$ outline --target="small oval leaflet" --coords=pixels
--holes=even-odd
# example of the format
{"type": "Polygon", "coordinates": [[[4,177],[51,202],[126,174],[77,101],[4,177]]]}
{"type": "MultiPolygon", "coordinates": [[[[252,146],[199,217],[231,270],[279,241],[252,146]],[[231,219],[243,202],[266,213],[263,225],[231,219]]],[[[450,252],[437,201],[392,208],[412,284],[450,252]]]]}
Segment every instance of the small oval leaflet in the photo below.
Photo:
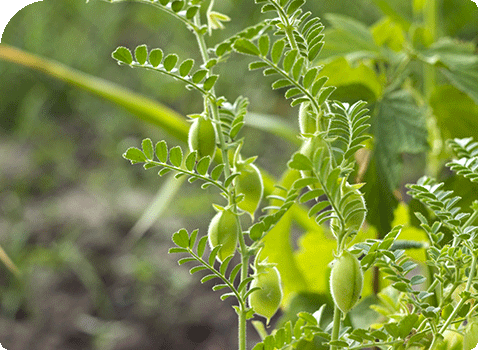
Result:
{"type": "Polygon", "coordinates": [[[120,46],[112,53],[112,57],[118,61],[125,64],[131,64],[133,61],[132,53],[131,52],[128,48],[120,46]]]}

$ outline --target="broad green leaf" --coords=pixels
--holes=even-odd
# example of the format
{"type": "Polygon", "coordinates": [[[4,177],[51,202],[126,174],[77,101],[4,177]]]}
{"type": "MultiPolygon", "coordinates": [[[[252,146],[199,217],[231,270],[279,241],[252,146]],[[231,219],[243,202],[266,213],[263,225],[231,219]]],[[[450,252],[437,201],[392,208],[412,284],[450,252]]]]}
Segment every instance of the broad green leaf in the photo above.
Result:
{"type": "Polygon", "coordinates": [[[318,103],[319,105],[323,104],[336,89],[336,87],[334,86],[329,86],[320,91],[320,94],[318,99],[318,103]]]}
{"type": "Polygon", "coordinates": [[[133,148],[128,148],[127,150],[123,155],[124,158],[130,160],[132,164],[138,163],[145,162],[147,159],[143,152],[140,150],[136,148],[132,147],[133,148]]]}
{"type": "Polygon", "coordinates": [[[197,272],[202,271],[207,269],[208,268],[202,265],[200,265],[195,267],[194,267],[189,270],[189,272],[191,275],[197,272]]]}
{"type": "Polygon", "coordinates": [[[394,0],[372,0],[380,9],[396,23],[400,25],[404,29],[402,30],[408,31],[410,27],[413,22],[413,14],[412,1],[394,0]]]}
{"type": "Polygon", "coordinates": [[[324,77],[329,78],[325,86],[333,86],[338,87],[334,93],[334,98],[345,102],[353,103],[359,100],[363,100],[370,103],[377,100],[382,94],[382,85],[378,77],[373,69],[363,63],[355,64],[353,68],[345,58],[341,57],[327,63],[320,74],[324,77]]]}
{"type": "Polygon", "coordinates": [[[133,57],[131,52],[128,48],[120,46],[112,53],[112,57],[118,61],[125,64],[131,64],[133,61],[133,57]]]}
{"type": "Polygon", "coordinates": [[[377,58],[380,54],[380,48],[376,45],[369,29],[362,23],[350,17],[334,14],[328,14],[324,17],[332,24],[332,29],[327,30],[325,33],[327,39],[324,47],[321,53],[322,58],[337,56],[344,56],[352,62],[365,58],[377,58]]]}
{"type": "Polygon", "coordinates": [[[263,13],[269,12],[271,11],[275,11],[275,7],[271,4],[264,4],[266,5],[262,6],[261,11],[263,13]]]}
{"type": "Polygon", "coordinates": [[[371,27],[372,34],[375,42],[378,46],[387,46],[391,49],[397,52],[402,50],[405,39],[403,29],[388,17],[383,17],[371,27]]]}
{"type": "Polygon", "coordinates": [[[284,288],[284,297],[281,305],[287,305],[287,300],[293,292],[309,290],[312,286],[308,285],[304,277],[305,270],[301,269],[296,260],[294,254],[290,239],[292,224],[292,215],[289,210],[282,218],[276,226],[272,230],[267,233],[263,239],[265,245],[261,252],[261,258],[267,257],[269,262],[276,263],[281,276],[281,280],[284,288]]]}
{"type": "Polygon", "coordinates": [[[442,38],[431,46],[428,50],[423,52],[419,57],[427,63],[435,65],[439,67],[441,72],[446,76],[453,85],[468,95],[478,104],[478,57],[475,52],[475,45],[471,43],[460,43],[450,38],[442,38]]]}
{"type": "Polygon", "coordinates": [[[161,49],[156,48],[156,49],[151,50],[150,54],[149,55],[149,60],[152,66],[156,68],[161,62],[163,57],[163,53],[161,49]]]}
{"type": "Polygon", "coordinates": [[[258,47],[255,45],[249,40],[244,38],[239,38],[241,39],[236,40],[233,46],[236,51],[244,54],[256,56],[259,56],[261,53],[258,47]]]}
{"type": "Polygon", "coordinates": [[[228,43],[220,43],[216,48],[215,52],[218,57],[224,56],[223,55],[231,50],[231,45],[228,43]]]}
{"type": "MultiPolygon", "coordinates": [[[[439,9],[441,9],[440,24],[444,33],[451,36],[466,37],[472,38],[478,27],[477,7],[476,2],[470,1],[443,0],[439,9]]],[[[427,2],[424,0],[414,0],[417,2],[427,2]]]]}
{"type": "Polygon", "coordinates": [[[175,54],[170,54],[166,56],[163,63],[165,69],[169,72],[175,67],[178,60],[178,56],[175,54]]]}
{"type": "Polygon", "coordinates": [[[384,173],[386,170],[377,166],[376,158],[372,158],[364,178],[363,181],[365,184],[362,191],[364,193],[368,211],[366,221],[375,227],[382,237],[391,230],[394,216],[394,210],[398,203],[393,191],[391,190],[385,175],[384,173]]]}
{"type": "Polygon", "coordinates": [[[395,190],[399,183],[401,177],[402,165],[402,153],[418,154],[424,152],[428,149],[427,140],[427,133],[424,108],[419,107],[409,92],[404,90],[400,90],[392,93],[384,97],[377,107],[377,115],[373,123],[374,127],[373,131],[375,136],[375,146],[374,155],[377,162],[377,166],[385,177],[387,185],[391,191],[395,190]]]}
{"type": "Polygon", "coordinates": [[[337,243],[332,237],[327,237],[322,227],[318,226],[314,231],[310,231],[304,234],[299,238],[298,243],[299,248],[294,254],[294,258],[304,277],[309,287],[308,292],[327,292],[328,284],[327,272],[329,268],[328,265],[333,259],[333,251],[336,247],[337,243]]]}
{"type": "Polygon", "coordinates": [[[142,65],[143,65],[146,63],[148,55],[146,45],[139,45],[141,46],[137,46],[135,50],[135,55],[136,61],[142,65]]]}

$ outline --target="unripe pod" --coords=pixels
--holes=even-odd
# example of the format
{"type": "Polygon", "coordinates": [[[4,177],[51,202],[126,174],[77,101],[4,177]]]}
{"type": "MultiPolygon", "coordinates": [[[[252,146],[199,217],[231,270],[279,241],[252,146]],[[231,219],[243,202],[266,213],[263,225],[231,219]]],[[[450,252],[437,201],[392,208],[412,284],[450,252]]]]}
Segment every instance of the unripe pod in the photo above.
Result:
{"type": "Polygon", "coordinates": [[[263,182],[259,169],[253,164],[242,163],[240,161],[236,166],[237,170],[242,174],[235,178],[236,194],[244,193],[245,198],[237,204],[239,208],[249,213],[253,217],[254,213],[257,209],[262,198],[264,189],[263,182]]]}
{"type": "Polygon", "coordinates": [[[258,287],[262,290],[257,290],[251,293],[249,297],[249,304],[253,309],[255,313],[266,318],[268,324],[273,315],[278,311],[283,295],[279,271],[274,266],[260,265],[255,268],[254,280],[251,283],[250,288],[258,287]]]}
{"type": "Polygon", "coordinates": [[[363,275],[360,263],[356,257],[345,249],[341,254],[334,262],[330,277],[330,289],[334,302],[341,311],[345,314],[355,305],[361,295],[363,284],[363,275]]]}
{"type": "Polygon", "coordinates": [[[314,134],[318,129],[319,122],[322,114],[321,110],[318,115],[315,115],[313,107],[310,104],[310,102],[305,102],[300,105],[299,116],[299,126],[301,134],[314,134]]]}
{"type": "Polygon", "coordinates": [[[216,139],[214,127],[212,121],[203,117],[197,117],[193,122],[189,129],[188,140],[189,147],[191,152],[197,151],[199,159],[200,158],[207,156],[213,157],[216,147],[216,139]]]}
{"type": "Polygon", "coordinates": [[[217,258],[220,262],[224,261],[228,256],[233,255],[236,249],[239,233],[240,235],[240,229],[237,222],[236,215],[231,210],[227,209],[217,213],[211,221],[208,230],[208,240],[211,248],[222,245],[218,253],[217,258]]]}

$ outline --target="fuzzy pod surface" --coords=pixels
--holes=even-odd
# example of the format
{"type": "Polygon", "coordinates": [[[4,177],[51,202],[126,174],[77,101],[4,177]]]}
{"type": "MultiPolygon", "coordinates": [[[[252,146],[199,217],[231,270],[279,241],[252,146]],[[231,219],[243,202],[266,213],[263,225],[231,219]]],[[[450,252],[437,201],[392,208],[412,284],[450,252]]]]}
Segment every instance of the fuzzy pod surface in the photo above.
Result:
{"type": "Polygon", "coordinates": [[[321,117],[322,111],[320,111],[318,115],[315,114],[313,108],[309,102],[304,102],[300,105],[299,114],[299,126],[301,134],[314,134],[318,129],[319,122],[321,117]]]}
{"type": "Polygon", "coordinates": [[[239,163],[236,167],[241,174],[234,180],[236,187],[236,194],[243,193],[245,198],[237,204],[239,208],[249,213],[252,218],[262,199],[264,190],[262,177],[258,168],[253,164],[243,164],[239,163]]]}
{"type": "Polygon", "coordinates": [[[259,265],[255,270],[254,278],[249,288],[257,287],[262,288],[251,293],[249,297],[249,304],[253,309],[255,313],[266,318],[268,323],[277,311],[280,305],[283,295],[281,281],[279,272],[275,266],[269,267],[259,265]]]}
{"type": "Polygon", "coordinates": [[[188,137],[188,142],[189,148],[191,152],[197,151],[198,155],[198,159],[207,156],[213,157],[216,147],[216,139],[214,127],[212,121],[203,117],[199,117],[194,120],[190,127],[188,137]]]}
{"type": "Polygon", "coordinates": [[[227,209],[217,213],[211,221],[208,230],[208,241],[212,249],[218,245],[222,245],[217,254],[217,259],[221,262],[225,260],[229,256],[234,254],[238,242],[238,238],[240,233],[240,229],[237,222],[236,215],[231,210],[227,209]]]}
{"type": "Polygon", "coordinates": [[[346,250],[344,250],[339,257],[335,260],[331,271],[330,280],[330,289],[334,302],[337,306],[344,314],[348,313],[357,302],[359,300],[363,286],[363,272],[359,261],[353,254],[346,250]]]}

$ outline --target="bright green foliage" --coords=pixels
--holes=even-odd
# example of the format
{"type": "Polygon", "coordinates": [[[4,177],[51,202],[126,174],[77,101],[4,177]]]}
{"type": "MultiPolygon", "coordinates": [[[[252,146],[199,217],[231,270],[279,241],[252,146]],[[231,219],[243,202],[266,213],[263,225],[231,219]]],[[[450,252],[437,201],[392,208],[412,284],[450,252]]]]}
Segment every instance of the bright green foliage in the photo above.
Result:
{"type": "Polygon", "coordinates": [[[236,216],[230,209],[226,209],[217,213],[210,222],[208,230],[208,241],[212,249],[218,246],[221,246],[218,253],[217,258],[220,262],[224,261],[228,257],[234,254],[237,246],[238,238],[239,234],[241,234],[236,216]]]}
{"type": "MultiPolygon", "coordinates": [[[[129,148],[123,156],[133,163],[144,163],[145,169],[158,167],[160,176],[174,170],[176,177],[187,176],[190,182],[201,180],[204,188],[213,184],[228,203],[212,218],[207,236],[200,239],[195,249],[197,232],[178,231],[172,236],[176,246],[170,252],[188,254],[180,263],[199,262],[190,273],[205,270],[212,272],[200,281],[218,278],[223,282],[212,289],[229,289],[221,298],[234,296],[237,302],[234,308],[239,318],[239,350],[246,350],[245,323],[255,312],[269,319],[276,313],[283,296],[307,290],[309,282],[303,269],[312,269],[314,261],[323,264],[333,245],[337,251],[330,278],[330,291],[336,307],[333,323],[322,319],[325,305],[314,315],[301,313],[295,325],[290,322],[264,338],[254,349],[319,349],[402,348],[433,349],[442,347],[459,348],[461,339],[451,329],[474,331],[474,324],[464,325],[459,322],[476,315],[469,301],[477,296],[472,282],[476,276],[476,248],[478,204],[463,211],[457,205],[460,198],[432,178],[424,177],[410,187],[409,194],[427,208],[427,215],[416,214],[430,242],[424,243],[399,239],[402,226],[390,227],[396,203],[392,194],[401,183],[403,154],[422,154],[428,150],[429,137],[425,120],[430,102],[452,90],[445,85],[434,92],[434,79],[408,79],[409,67],[432,65],[441,71],[450,84],[467,95],[468,103],[477,102],[476,58],[470,45],[456,43],[446,38],[436,42],[415,19],[426,6],[415,1],[415,13],[403,9],[393,0],[391,7],[377,1],[389,16],[369,28],[359,21],[340,15],[327,15],[331,28],[326,32],[319,18],[303,11],[304,0],[254,0],[269,17],[261,22],[243,30],[213,47],[207,47],[204,36],[209,31],[222,28],[229,17],[213,11],[214,1],[209,2],[206,25],[201,25],[200,1],[163,0],[150,3],[186,24],[196,37],[203,62],[197,66],[191,58],[181,61],[175,53],[165,55],[158,48],[149,52],[144,44],[133,51],[120,47],[112,55],[120,63],[153,70],[172,77],[202,94],[204,110],[197,113],[189,135],[190,154],[184,154],[179,146],[169,148],[163,140],[154,146],[150,139],[143,140],[142,149],[129,148]],[[232,103],[217,95],[215,66],[226,61],[232,51],[254,57],[248,68],[275,77],[271,89],[283,89],[285,99],[291,99],[291,106],[299,105],[299,123],[303,145],[287,162],[290,169],[264,209],[265,214],[246,228],[242,228],[241,209],[253,216],[263,197],[263,177],[251,158],[242,157],[241,152],[245,139],[237,138],[246,118],[248,99],[240,96],[232,103]],[[330,221],[331,236],[325,227],[320,228],[320,240],[330,240],[319,247],[328,247],[319,259],[303,262],[294,251],[290,242],[292,218],[304,214],[303,207],[287,212],[298,199],[301,204],[311,202],[301,223],[311,236],[318,226],[330,221]],[[368,298],[355,308],[363,289],[363,273],[373,268],[391,285],[378,293],[379,303],[368,298]],[[435,273],[432,281],[415,270],[420,266],[404,253],[407,249],[422,248],[429,244],[427,264],[435,273]],[[376,196],[368,200],[370,223],[379,229],[368,233],[370,238],[350,246],[351,240],[360,237],[367,210],[363,192],[376,196]],[[278,268],[256,263],[251,277],[248,262],[260,252],[276,264],[278,268]],[[371,100],[374,141],[368,143],[369,111],[360,97],[371,100]],[[375,310],[383,317],[356,321],[365,308],[375,310]],[[227,275],[228,265],[236,251],[242,261],[227,275]],[[357,172],[358,151],[367,145],[369,149],[357,172]],[[216,147],[221,156],[213,170],[209,169],[216,147]],[[203,256],[208,239],[212,250],[206,262],[203,256]],[[329,68],[323,68],[318,61],[329,57],[329,68]],[[346,103],[331,100],[331,96],[346,99],[346,103]],[[328,46],[323,45],[328,34],[328,46]],[[354,184],[365,180],[366,185],[354,184]]],[[[447,164],[457,175],[478,183],[477,144],[470,139],[456,139],[450,143],[458,158],[447,164]]],[[[435,110],[445,110],[441,102],[434,100],[435,110]]],[[[375,288],[380,288],[381,280],[375,277],[375,288]]]]}
{"type": "Polygon", "coordinates": [[[191,257],[182,258],[178,261],[179,265],[186,263],[193,262],[200,263],[189,270],[191,274],[201,271],[208,270],[210,273],[201,278],[201,284],[216,278],[220,279],[223,283],[215,285],[212,289],[215,291],[226,288],[230,291],[221,295],[221,301],[229,297],[234,296],[240,303],[244,305],[247,292],[242,298],[241,293],[252,279],[253,278],[249,278],[246,283],[239,284],[238,288],[234,287],[234,282],[243,264],[238,264],[233,267],[228,276],[226,276],[226,271],[233,256],[226,257],[220,264],[218,268],[214,268],[214,263],[217,258],[221,246],[214,247],[208,256],[205,256],[207,241],[207,236],[203,236],[198,241],[198,230],[193,231],[190,235],[184,228],[173,234],[172,239],[177,246],[169,249],[169,253],[188,253],[191,257]]]}
{"type": "Polygon", "coordinates": [[[224,164],[216,165],[211,171],[210,168],[211,159],[208,155],[199,159],[197,151],[190,152],[185,158],[180,147],[176,146],[169,149],[165,141],[158,142],[154,148],[150,139],[145,139],[142,144],[143,150],[132,147],[127,150],[123,155],[124,158],[130,160],[132,164],[140,163],[144,163],[144,168],[149,169],[159,167],[158,175],[162,176],[172,171],[177,172],[176,177],[187,176],[189,182],[200,180],[204,182],[201,188],[206,188],[213,185],[222,191],[227,191],[226,187],[230,185],[238,173],[233,174],[221,180],[224,175],[224,164]],[[182,165],[184,160],[184,168],[182,165]],[[156,156],[156,161],[153,156],[156,156]]]}
{"type": "Polygon", "coordinates": [[[193,88],[212,99],[213,97],[207,93],[213,88],[219,76],[211,74],[212,65],[208,69],[200,68],[194,72],[191,71],[194,64],[194,59],[186,59],[179,64],[179,69],[176,68],[180,58],[174,53],[164,56],[162,49],[152,49],[149,54],[149,62],[146,45],[140,45],[135,50],[136,61],[134,61],[130,50],[124,47],[119,47],[113,52],[112,57],[122,64],[126,64],[134,68],[143,68],[157,71],[170,76],[185,83],[187,88],[193,88]]]}

